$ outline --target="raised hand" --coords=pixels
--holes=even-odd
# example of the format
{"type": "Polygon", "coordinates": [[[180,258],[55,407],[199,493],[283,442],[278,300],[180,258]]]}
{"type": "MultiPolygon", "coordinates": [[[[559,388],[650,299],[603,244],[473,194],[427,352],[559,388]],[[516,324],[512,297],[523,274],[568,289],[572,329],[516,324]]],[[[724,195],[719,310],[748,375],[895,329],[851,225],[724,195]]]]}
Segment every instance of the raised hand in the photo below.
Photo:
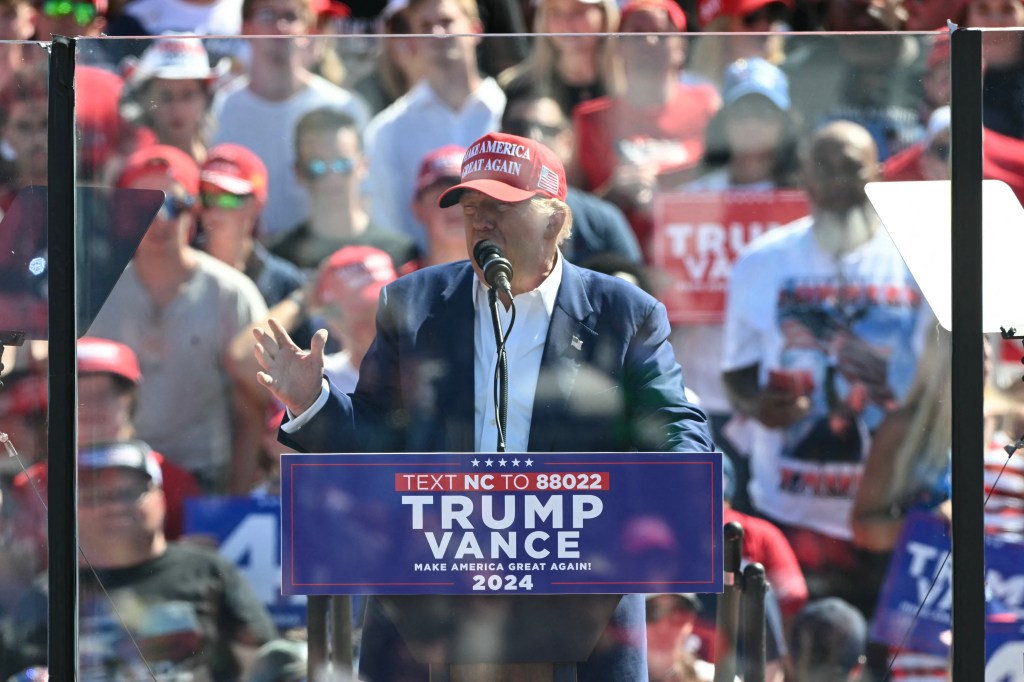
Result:
{"type": "Polygon", "coordinates": [[[255,358],[262,370],[257,375],[258,382],[265,387],[293,414],[298,415],[308,409],[320,395],[324,365],[324,349],[328,335],[327,329],[320,329],[312,338],[310,350],[306,351],[298,347],[281,324],[274,318],[268,320],[269,333],[261,328],[255,328],[253,332],[256,342],[254,348],[255,358]]]}

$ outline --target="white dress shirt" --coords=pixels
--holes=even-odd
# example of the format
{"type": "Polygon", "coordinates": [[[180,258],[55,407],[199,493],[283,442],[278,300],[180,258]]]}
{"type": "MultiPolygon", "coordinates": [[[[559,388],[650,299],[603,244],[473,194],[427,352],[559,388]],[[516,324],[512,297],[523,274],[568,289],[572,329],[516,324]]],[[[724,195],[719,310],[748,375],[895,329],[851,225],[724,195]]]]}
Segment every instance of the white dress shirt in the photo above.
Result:
{"type": "MultiPolygon", "coordinates": [[[[508,367],[508,399],[506,452],[527,452],[534,399],[550,320],[562,275],[562,256],[558,255],[554,269],[538,288],[514,297],[516,314],[514,326],[506,335],[506,352],[508,367]]],[[[495,452],[497,445],[497,414],[494,396],[494,375],[497,362],[497,353],[486,285],[478,279],[474,291],[474,303],[477,321],[474,334],[475,448],[476,452],[495,452]]],[[[512,313],[499,303],[499,316],[503,330],[507,330],[512,313]]]]}

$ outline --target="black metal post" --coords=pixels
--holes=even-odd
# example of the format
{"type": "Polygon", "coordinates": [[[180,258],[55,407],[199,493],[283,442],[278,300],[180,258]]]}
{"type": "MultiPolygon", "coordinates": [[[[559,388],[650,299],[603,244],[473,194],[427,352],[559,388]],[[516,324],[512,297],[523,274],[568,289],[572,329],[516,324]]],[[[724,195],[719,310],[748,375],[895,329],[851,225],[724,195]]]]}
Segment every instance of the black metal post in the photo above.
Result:
{"type": "Polygon", "coordinates": [[[333,667],[334,674],[344,679],[348,676],[355,680],[353,645],[353,630],[352,623],[353,617],[352,598],[348,595],[336,595],[331,597],[329,602],[331,630],[331,646],[330,657],[333,667]]]}
{"type": "Polygon", "coordinates": [[[77,391],[76,360],[77,319],[75,211],[74,40],[55,35],[51,44],[49,60],[47,235],[48,239],[49,410],[48,421],[49,470],[48,479],[48,576],[49,585],[48,622],[48,666],[51,679],[74,682],[77,678],[78,646],[78,592],[76,463],[77,425],[76,415],[77,391]]]}
{"type": "Polygon", "coordinates": [[[744,669],[743,678],[745,682],[766,682],[766,621],[765,600],[768,586],[763,565],[759,563],[752,563],[745,567],[743,573],[742,630],[744,669]]]}
{"type": "Polygon", "coordinates": [[[715,665],[714,682],[734,682],[737,671],[737,646],[739,631],[740,607],[743,583],[741,569],[742,545],[744,532],[742,526],[735,521],[725,524],[723,533],[724,541],[724,589],[717,601],[715,651],[715,665]]]}
{"type": "Polygon", "coordinates": [[[307,599],[307,679],[312,680],[319,679],[328,664],[328,634],[327,629],[329,597],[321,595],[309,595],[307,599]]]}
{"type": "Polygon", "coordinates": [[[954,682],[973,682],[984,678],[985,654],[985,572],[983,501],[984,484],[982,449],[984,445],[983,403],[982,264],[982,31],[956,28],[951,37],[952,227],[951,231],[952,361],[952,564],[952,673],[954,682]]]}

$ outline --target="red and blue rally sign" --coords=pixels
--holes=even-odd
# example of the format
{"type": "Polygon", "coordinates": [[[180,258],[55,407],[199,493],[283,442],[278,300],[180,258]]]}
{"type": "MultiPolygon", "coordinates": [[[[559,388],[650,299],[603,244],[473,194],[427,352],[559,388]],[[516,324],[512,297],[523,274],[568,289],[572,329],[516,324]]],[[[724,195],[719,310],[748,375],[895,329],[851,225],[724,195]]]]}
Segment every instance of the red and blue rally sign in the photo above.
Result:
{"type": "MultiPolygon", "coordinates": [[[[952,579],[949,526],[942,517],[916,510],[907,516],[893,555],[876,610],[871,631],[871,639],[908,651],[948,656],[951,635],[952,579]]],[[[1019,623],[1024,617],[1024,545],[990,536],[985,536],[985,551],[987,598],[986,650],[990,664],[996,651],[1020,650],[1024,653],[1024,630],[1019,623]]]]}
{"type": "Polygon", "coordinates": [[[722,477],[720,453],[496,453],[430,454],[287,454],[282,457],[282,589],[284,594],[500,594],[722,592],[722,477]]]}

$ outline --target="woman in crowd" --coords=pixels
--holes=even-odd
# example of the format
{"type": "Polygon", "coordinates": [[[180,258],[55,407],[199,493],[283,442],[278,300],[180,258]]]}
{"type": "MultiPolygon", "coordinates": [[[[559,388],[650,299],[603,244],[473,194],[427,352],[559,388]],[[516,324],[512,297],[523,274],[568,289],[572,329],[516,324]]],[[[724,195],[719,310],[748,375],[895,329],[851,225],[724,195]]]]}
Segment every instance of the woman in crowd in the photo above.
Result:
{"type": "Polygon", "coordinates": [[[728,189],[766,190],[799,185],[797,150],[799,136],[798,120],[791,108],[787,79],[781,70],[761,58],[739,59],[727,68],[723,88],[723,106],[709,122],[705,136],[705,154],[702,161],[701,174],[688,188],[703,191],[722,191],[728,189]]]}
{"type": "Polygon", "coordinates": [[[534,19],[534,32],[539,34],[528,57],[517,65],[506,70],[499,75],[498,82],[511,99],[527,90],[555,99],[567,113],[579,103],[604,95],[608,90],[605,78],[611,67],[609,37],[595,34],[615,32],[618,28],[619,10],[615,0],[540,0],[534,19]]]}

